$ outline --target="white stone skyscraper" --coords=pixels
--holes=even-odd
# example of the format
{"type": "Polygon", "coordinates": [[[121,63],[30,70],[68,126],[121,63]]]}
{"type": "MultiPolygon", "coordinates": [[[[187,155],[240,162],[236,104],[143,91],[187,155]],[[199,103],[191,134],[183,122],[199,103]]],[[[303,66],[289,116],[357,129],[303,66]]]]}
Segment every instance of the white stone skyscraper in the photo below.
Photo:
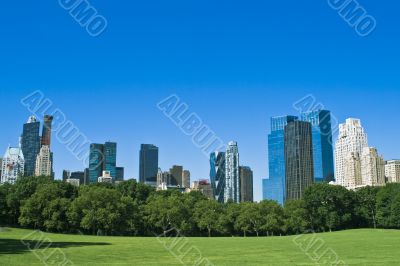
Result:
{"type": "Polygon", "coordinates": [[[225,179],[224,198],[224,202],[231,200],[236,203],[240,203],[240,188],[239,165],[239,155],[237,143],[238,142],[232,141],[228,143],[228,146],[226,151],[225,166],[225,179]]]}
{"type": "Polygon", "coordinates": [[[350,152],[345,159],[344,164],[344,169],[345,181],[344,186],[349,189],[354,189],[362,186],[362,179],[361,162],[360,157],[358,152],[350,152]]]}
{"type": "Polygon", "coordinates": [[[24,175],[24,166],[25,162],[21,147],[15,148],[8,147],[3,158],[1,168],[1,184],[5,183],[9,183],[14,184],[18,178],[19,177],[23,175],[24,175]]]}
{"type": "Polygon", "coordinates": [[[359,158],[364,148],[368,147],[367,135],[364,131],[364,129],[361,125],[361,121],[358,119],[348,118],[345,123],[339,125],[339,134],[338,138],[336,142],[335,151],[335,168],[336,184],[341,185],[347,188],[351,188],[359,181],[352,180],[354,176],[346,176],[346,167],[353,168],[357,166],[352,166],[346,161],[350,158],[353,163],[357,157],[359,158]],[[351,154],[356,153],[358,154],[351,154]]]}
{"type": "Polygon", "coordinates": [[[361,164],[362,186],[381,186],[385,185],[385,163],[383,157],[380,156],[376,148],[367,147],[363,149],[361,157],[361,164]]]}
{"type": "Polygon", "coordinates": [[[35,176],[52,176],[52,161],[50,149],[48,145],[45,145],[41,147],[39,154],[38,154],[36,159],[35,176]]]}

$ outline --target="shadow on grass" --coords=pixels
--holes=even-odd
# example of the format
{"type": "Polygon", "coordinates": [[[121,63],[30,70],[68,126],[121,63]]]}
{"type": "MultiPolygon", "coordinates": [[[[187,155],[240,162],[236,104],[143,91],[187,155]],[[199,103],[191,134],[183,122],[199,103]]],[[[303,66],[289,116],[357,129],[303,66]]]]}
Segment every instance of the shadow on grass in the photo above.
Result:
{"type": "Polygon", "coordinates": [[[0,255],[6,255],[21,254],[32,251],[37,250],[43,250],[49,248],[60,248],[60,249],[72,247],[98,246],[112,245],[108,243],[92,242],[53,242],[45,241],[29,240],[7,239],[0,239],[0,255]]]}

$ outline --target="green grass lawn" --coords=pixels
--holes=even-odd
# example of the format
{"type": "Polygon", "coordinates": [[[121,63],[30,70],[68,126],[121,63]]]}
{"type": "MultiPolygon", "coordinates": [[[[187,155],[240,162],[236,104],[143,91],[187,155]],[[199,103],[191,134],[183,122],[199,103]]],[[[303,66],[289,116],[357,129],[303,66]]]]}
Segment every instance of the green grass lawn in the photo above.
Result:
{"type": "Polygon", "coordinates": [[[159,238],[104,237],[35,233],[29,230],[9,229],[2,228],[0,232],[0,265],[194,265],[198,257],[203,259],[200,265],[233,265],[328,265],[328,262],[340,261],[341,265],[400,265],[400,231],[390,230],[352,230],[348,231],[290,237],[230,238],[159,238]]]}

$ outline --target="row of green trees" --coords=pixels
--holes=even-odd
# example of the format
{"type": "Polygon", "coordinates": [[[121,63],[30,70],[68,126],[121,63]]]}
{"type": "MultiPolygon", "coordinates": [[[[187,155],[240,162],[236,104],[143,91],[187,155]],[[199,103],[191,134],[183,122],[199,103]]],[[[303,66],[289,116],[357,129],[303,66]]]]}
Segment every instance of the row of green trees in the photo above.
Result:
{"type": "Polygon", "coordinates": [[[42,230],[51,232],[96,234],[140,236],[168,235],[172,228],[187,236],[264,236],[298,234],[311,230],[319,232],[357,228],[400,228],[400,184],[390,184],[385,187],[377,188],[367,187],[354,192],[341,187],[324,184],[316,184],[307,190],[303,200],[287,201],[284,207],[273,201],[264,201],[257,203],[232,203],[222,204],[204,197],[201,193],[195,192],[184,194],[177,191],[154,191],[152,188],[132,180],[115,185],[101,184],[77,187],[58,181],[54,181],[46,177],[25,177],[18,180],[15,185],[5,184],[0,187],[0,226],[16,226],[42,230]]]}

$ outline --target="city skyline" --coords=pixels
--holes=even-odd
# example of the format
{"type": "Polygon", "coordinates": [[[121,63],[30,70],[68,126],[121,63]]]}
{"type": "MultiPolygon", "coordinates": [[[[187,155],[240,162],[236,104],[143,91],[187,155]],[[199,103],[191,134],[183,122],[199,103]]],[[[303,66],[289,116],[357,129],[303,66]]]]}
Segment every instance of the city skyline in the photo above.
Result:
{"type": "MultiPolygon", "coordinates": [[[[16,148],[23,124],[31,113],[19,102],[33,91],[40,90],[58,108],[94,143],[113,141],[119,144],[119,164],[125,167],[125,176],[138,178],[138,147],[143,143],[153,143],[160,148],[160,166],[164,170],[175,164],[182,165],[191,171],[192,180],[209,177],[209,155],[205,156],[180,129],[156,107],[157,103],[174,94],[189,106],[190,112],[196,113],[223,141],[236,140],[239,144],[243,164],[251,167],[254,173],[254,191],[256,201],[261,199],[261,180],[269,176],[266,165],[268,158],[266,133],[270,132],[269,117],[289,114],[300,115],[293,105],[310,94],[341,122],[350,117],[360,118],[369,134],[370,145],[376,146],[386,159],[399,159],[400,144],[396,141],[400,133],[400,127],[392,122],[397,120],[400,82],[398,78],[399,47],[397,1],[386,5],[370,0],[364,0],[362,4],[377,20],[377,30],[367,37],[361,37],[324,1],[315,3],[300,1],[290,1],[291,8],[287,8],[287,3],[277,1],[231,2],[228,10],[225,2],[202,2],[168,3],[158,0],[154,2],[124,2],[124,8],[108,1],[99,1],[94,5],[109,22],[109,26],[103,34],[95,38],[88,35],[57,2],[40,5],[27,1],[22,5],[18,2],[8,1],[2,6],[3,14],[0,19],[6,27],[2,27],[0,79],[0,105],[7,113],[3,116],[0,134],[0,147],[3,154],[9,144],[16,148]]],[[[55,156],[54,171],[59,179],[63,169],[82,170],[83,164],[53,137],[51,149],[55,156]]]]}

